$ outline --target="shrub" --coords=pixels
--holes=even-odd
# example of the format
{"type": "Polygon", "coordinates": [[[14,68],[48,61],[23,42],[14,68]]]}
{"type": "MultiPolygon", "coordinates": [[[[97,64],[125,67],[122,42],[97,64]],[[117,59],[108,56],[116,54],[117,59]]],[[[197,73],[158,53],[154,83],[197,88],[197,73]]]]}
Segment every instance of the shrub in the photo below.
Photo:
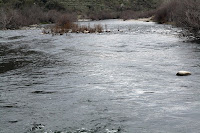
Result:
{"type": "Polygon", "coordinates": [[[1,8],[0,11],[0,19],[1,17],[0,22],[0,28],[3,29],[12,29],[17,28],[21,25],[23,17],[20,13],[19,11],[7,8],[1,8]]]}
{"type": "Polygon", "coordinates": [[[68,14],[59,12],[55,10],[51,10],[47,12],[44,12],[43,8],[40,7],[36,5],[34,5],[30,7],[24,7],[24,8],[19,10],[11,8],[0,8],[0,29],[15,29],[19,28],[23,26],[28,26],[33,24],[46,23],[56,23],[57,26],[65,26],[70,25],[71,22],[76,21],[76,14],[68,14]]]}
{"type": "Polygon", "coordinates": [[[45,14],[42,9],[38,6],[34,5],[34,6],[29,7],[25,7],[22,11],[21,9],[21,14],[25,17],[24,24],[25,25],[39,24],[40,22],[44,21],[43,19],[45,18],[45,14]]]}
{"type": "Polygon", "coordinates": [[[200,1],[194,0],[172,0],[168,2],[163,4],[158,10],[155,15],[154,20],[159,23],[163,23],[170,22],[174,23],[175,25],[184,29],[185,29],[186,32],[184,32],[187,36],[191,36],[197,38],[195,39],[200,39],[200,1]]]}
{"type": "Polygon", "coordinates": [[[70,28],[73,22],[76,21],[76,17],[73,16],[75,15],[66,14],[62,14],[64,15],[61,15],[58,19],[56,23],[56,25],[64,28],[70,28]]]}
{"type": "Polygon", "coordinates": [[[65,9],[64,5],[63,5],[59,2],[56,0],[48,0],[50,1],[46,2],[45,7],[47,10],[53,10],[64,11],[65,9]]]}
{"type": "Polygon", "coordinates": [[[154,17],[154,21],[155,21],[161,24],[164,23],[168,22],[172,22],[174,17],[173,14],[175,11],[178,5],[179,4],[177,0],[171,0],[173,1],[168,1],[163,3],[156,12],[154,17]]]}
{"type": "Polygon", "coordinates": [[[89,18],[93,20],[98,20],[111,19],[115,19],[119,18],[119,13],[117,12],[104,11],[100,11],[98,12],[94,12],[90,13],[89,18]]]}
{"type": "Polygon", "coordinates": [[[190,0],[191,1],[185,0],[183,3],[182,8],[181,6],[182,10],[182,11],[179,10],[181,9],[177,9],[177,15],[175,17],[175,21],[177,26],[182,27],[188,31],[190,33],[197,39],[200,39],[200,1],[190,0]],[[184,9],[184,12],[181,12],[183,11],[184,9]]]}
{"type": "Polygon", "coordinates": [[[179,4],[179,8],[177,8],[175,13],[174,16],[174,21],[175,21],[177,26],[188,28],[199,30],[200,28],[200,1],[190,0],[191,1],[185,0],[183,1],[179,4]]]}
{"type": "Polygon", "coordinates": [[[47,20],[46,14],[44,13],[40,7],[36,6],[32,6],[32,7],[22,9],[24,10],[20,10],[9,8],[1,8],[0,17],[1,18],[0,21],[1,29],[14,29],[19,28],[23,26],[29,26],[27,25],[37,24],[43,22],[47,20]]]}
{"type": "Polygon", "coordinates": [[[120,18],[125,19],[123,20],[131,19],[146,18],[152,17],[155,13],[155,10],[145,11],[138,11],[126,10],[128,11],[123,11],[120,18]]]}
{"type": "Polygon", "coordinates": [[[46,14],[46,22],[52,23],[56,23],[58,19],[59,18],[57,17],[62,15],[62,13],[55,10],[49,10],[46,14]]]}

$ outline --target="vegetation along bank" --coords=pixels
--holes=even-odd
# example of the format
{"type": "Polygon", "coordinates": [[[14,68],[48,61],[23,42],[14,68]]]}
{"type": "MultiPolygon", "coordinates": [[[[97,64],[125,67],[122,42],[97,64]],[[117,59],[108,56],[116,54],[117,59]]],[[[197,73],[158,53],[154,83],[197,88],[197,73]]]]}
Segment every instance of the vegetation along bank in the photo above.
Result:
{"type": "Polygon", "coordinates": [[[57,25],[53,30],[55,31],[63,27],[67,28],[71,27],[72,31],[79,29],[84,32],[84,31],[91,30],[91,32],[101,31],[103,27],[97,26],[94,30],[89,27],[76,27],[78,26],[72,23],[80,19],[90,19],[94,20],[109,19],[130,19],[145,18],[153,16],[154,21],[162,24],[165,23],[169,23],[175,25],[184,29],[184,34],[189,37],[197,39],[200,39],[200,1],[196,0],[0,0],[0,29],[17,29],[21,27],[30,25],[35,24],[39,24],[56,23],[57,25]]]}

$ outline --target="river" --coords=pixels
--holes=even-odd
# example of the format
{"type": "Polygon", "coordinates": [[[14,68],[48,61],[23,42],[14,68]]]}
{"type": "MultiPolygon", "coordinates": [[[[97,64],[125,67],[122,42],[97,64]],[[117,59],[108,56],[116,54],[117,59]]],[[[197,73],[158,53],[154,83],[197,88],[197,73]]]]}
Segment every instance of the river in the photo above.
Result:
{"type": "Polygon", "coordinates": [[[101,24],[111,31],[97,34],[68,33],[67,35],[57,36],[53,36],[49,34],[41,35],[41,29],[29,30],[14,30],[0,31],[0,133],[108,133],[199,133],[200,127],[200,44],[188,42],[178,36],[181,30],[168,25],[160,25],[152,22],[109,20],[104,21],[84,22],[78,23],[88,25],[101,24]],[[191,71],[192,75],[180,77],[175,74],[181,70],[191,71]]]}

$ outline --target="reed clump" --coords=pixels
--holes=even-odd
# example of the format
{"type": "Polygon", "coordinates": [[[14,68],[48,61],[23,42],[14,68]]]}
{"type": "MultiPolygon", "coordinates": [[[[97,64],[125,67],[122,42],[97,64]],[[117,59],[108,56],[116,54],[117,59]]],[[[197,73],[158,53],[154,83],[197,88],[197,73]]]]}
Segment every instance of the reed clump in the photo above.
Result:
{"type": "Polygon", "coordinates": [[[66,33],[102,33],[103,31],[103,27],[100,25],[94,25],[94,27],[86,26],[80,26],[77,24],[72,24],[72,26],[71,24],[69,28],[67,25],[62,27],[63,26],[58,26],[56,25],[52,27],[51,28],[50,30],[46,29],[43,30],[43,33],[46,34],[58,35],[62,35],[66,33]]]}

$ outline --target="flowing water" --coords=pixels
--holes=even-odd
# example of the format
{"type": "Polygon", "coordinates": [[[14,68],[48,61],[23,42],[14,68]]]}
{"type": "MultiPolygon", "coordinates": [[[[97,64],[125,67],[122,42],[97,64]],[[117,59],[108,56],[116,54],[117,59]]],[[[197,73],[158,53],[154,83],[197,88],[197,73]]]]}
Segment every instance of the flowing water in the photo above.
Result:
{"type": "Polygon", "coordinates": [[[0,31],[0,133],[72,133],[178,133],[198,133],[200,129],[200,44],[192,43],[183,40],[179,36],[180,29],[174,28],[169,25],[160,25],[150,22],[111,20],[104,21],[82,22],[79,24],[102,24],[109,32],[98,34],[77,34],[73,33],[61,36],[53,36],[49,34],[41,35],[41,29],[29,30],[14,30],[0,31]],[[192,75],[184,77],[179,77],[175,74],[181,70],[191,71],[192,75]]]}

